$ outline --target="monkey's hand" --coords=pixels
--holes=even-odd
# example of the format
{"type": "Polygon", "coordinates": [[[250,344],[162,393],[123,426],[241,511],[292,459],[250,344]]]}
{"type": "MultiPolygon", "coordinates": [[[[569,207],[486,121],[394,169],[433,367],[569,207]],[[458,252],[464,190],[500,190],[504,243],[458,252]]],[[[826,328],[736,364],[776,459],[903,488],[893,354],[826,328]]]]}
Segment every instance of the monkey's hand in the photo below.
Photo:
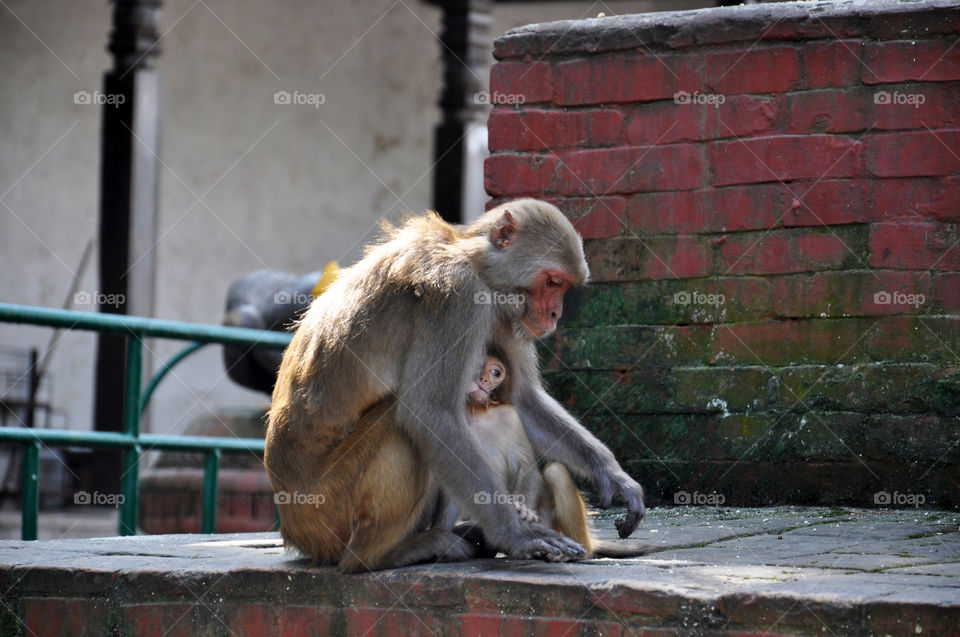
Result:
{"type": "Polygon", "coordinates": [[[601,476],[597,485],[600,497],[600,506],[605,509],[610,507],[614,498],[620,500],[628,507],[627,517],[616,520],[615,524],[621,539],[627,538],[636,528],[645,515],[645,506],[643,500],[643,488],[619,467],[616,471],[612,471],[601,476]]]}
{"type": "Polygon", "coordinates": [[[520,516],[520,518],[526,522],[540,522],[539,517],[536,512],[527,507],[525,504],[515,501],[514,505],[520,516]]]}
{"type": "Polygon", "coordinates": [[[541,559],[553,562],[564,562],[585,557],[586,551],[582,545],[563,535],[536,523],[519,523],[510,527],[497,534],[497,538],[491,543],[510,557],[522,559],[541,559]]]}

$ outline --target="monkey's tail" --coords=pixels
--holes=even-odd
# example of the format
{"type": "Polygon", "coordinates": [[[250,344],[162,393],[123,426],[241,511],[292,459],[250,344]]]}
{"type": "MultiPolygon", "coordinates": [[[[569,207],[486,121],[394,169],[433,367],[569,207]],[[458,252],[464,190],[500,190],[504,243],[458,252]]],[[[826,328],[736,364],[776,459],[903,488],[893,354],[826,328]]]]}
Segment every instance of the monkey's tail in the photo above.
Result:
{"type": "Polygon", "coordinates": [[[633,541],[616,541],[593,539],[592,544],[592,557],[625,558],[645,555],[653,551],[653,546],[639,542],[633,541]]]}

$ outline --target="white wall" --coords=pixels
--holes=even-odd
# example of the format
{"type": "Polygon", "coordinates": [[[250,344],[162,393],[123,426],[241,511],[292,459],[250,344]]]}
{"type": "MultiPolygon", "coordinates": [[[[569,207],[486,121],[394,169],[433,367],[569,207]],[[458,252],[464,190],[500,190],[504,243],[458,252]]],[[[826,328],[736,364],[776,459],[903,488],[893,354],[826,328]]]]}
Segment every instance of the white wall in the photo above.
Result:
{"type": "MultiPolygon", "coordinates": [[[[320,268],[327,259],[352,262],[380,217],[430,206],[432,136],[439,83],[438,10],[415,1],[323,2],[304,0],[265,3],[252,0],[166,0],[162,15],[163,51],[158,61],[163,93],[158,262],[157,317],[219,324],[227,285],[239,275],[262,267],[301,272],[320,268]],[[274,105],[273,94],[279,90],[324,94],[322,107],[274,105]],[[194,197],[212,188],[196,206],[194,197]]],[[[105,50],[111,7],[103,0],[7,0],[7,4],[25,25],[0,5],[0,60],[4,63],[0,101],[0,198],[12,211],[0,206],[0,289],[1,301],[55,307],[62,304],[85,243],[97,230],[100,108],[72,102],[76,90],[96,91],[111,60],[105,50]]],[[[266,397],[240,389],[224,377],[218,348],[212,346],[178,368],[155,395],[152,428],[158,432],[179,432],[196,415],[230,406],[266,404],[266,397]]],[[[94,337],[70,332],[58,348],[50,370],[56,403],[68,409],[72,428],[91,428],[94,337]]],[[[0,344],[46,346],[48,329],[0,326],[0,344]]],[[[179,342],[153,341],[155,366],[181,347],[179,342]]],[[[80,287],[96,291],[95,258],[80,287]]]]}
{"type": "MultiPolygon", "coordinates": [[[[165,0],[161,25],[165,35],[158,64],[163,93],[157,297],[157,317],[219,324],[227,285],[238,276],[261,267],[302,273],[319,268],[329,259],[352,263],[380,218],[430,206],[433,127],[438,118],[439,65],[439,10],[416,0],[325,1],[165,0]],[[273,93],[280,90],[324,94],[321,107],[274,105],[273,93]]],[[[8,0],[0,9],[0,266],[0,301],[54,307],[62,304],[85,245],[97,232],[100,113],[98,106],[73,104],[74,92],[98,90],[111,60],[105,50],[111,7],[105,0],[8,0]]],[[[160,387],[153,401],[152,431],[177,434],[196,416],[231,407],[266,405],[267,397],[240,389],[224,377],[218,348],[211,346],[178,368],[160,387]]],[[[49,368],[55,404],[67,410],[71,428],[91,428],[94,339],[89,333],[66,333],[49,368]]],[[[494,34],[531,22],[647,11],[655,7],[691,8],[708,2],[640,2],[507,4],[495,6],[494,34]]],[[[50,330],[0,325],[0,345],[45,347],[50,330]]],[[[178,342],[152,341],[154,367],[183,346],[178,342]]],[[[96,291],[95,258],[82,280],[82,290],[96,291]]]]}

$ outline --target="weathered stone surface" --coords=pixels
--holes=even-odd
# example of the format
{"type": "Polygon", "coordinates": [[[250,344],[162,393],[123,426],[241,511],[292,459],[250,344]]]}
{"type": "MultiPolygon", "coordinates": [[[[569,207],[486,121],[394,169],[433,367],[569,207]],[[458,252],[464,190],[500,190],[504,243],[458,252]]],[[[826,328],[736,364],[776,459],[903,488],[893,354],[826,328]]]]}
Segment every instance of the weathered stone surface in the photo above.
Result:
{"type": "MultiPolygon", "coordinates": [[[[952,634],[960,623],[960,514],[925,511],[878,511],[789,507],[766,509],[677,507],[653,509],[633,537],[655,546],[654,552],[641,558],[558,564],[500,558],[345,576],[328,567],[313,567],[283,551],[277,534],[185,535],[0,543],[0,585],[3,591],[2,635],[57,634],[84,635],[290,635],[294,634],[457,635],[504,631],[510,634],[695,635],[760,634],[919,634],[952,634]]],[[[613,511],[595,515],[594,523],[601,537],[614,538],[613,511]]]]}
{"type": "Polygon", "coordinates": [[[937,33],[950,33],[960,19],[960,8],[948,0],[925,0],[921,2],[905,2],[897,0],[858,0],[845,2],[767,6],[762,5],[618,16],[584,20],[551,22],[524,26],[510,30],[494,42],[494,54],[499,60],[527,56],[586,54],[635,49],[675,49],[755,40],[759,32],[769,39],[829,39],[871,36],[894,38],[928,37],[937,33]],[[931,29],[931,25],[940,25],[940,29],[931,29]]]}

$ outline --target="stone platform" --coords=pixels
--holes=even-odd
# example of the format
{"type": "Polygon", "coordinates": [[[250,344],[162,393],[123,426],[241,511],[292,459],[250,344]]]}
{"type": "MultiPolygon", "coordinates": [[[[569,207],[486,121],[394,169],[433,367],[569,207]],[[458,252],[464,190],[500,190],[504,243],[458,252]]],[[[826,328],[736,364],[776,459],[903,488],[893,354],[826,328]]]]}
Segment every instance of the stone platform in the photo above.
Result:
{"type": "MultiPolygon", "coordinates": [[[[610,635],[960,635],[960,513],[916,510],[888,511],[784,507],[771,509],[704,509],[682,507],[652,510],[634,537],[655,544],[657,552],[641,558],[556,564],[500,558],[345,576],[285,554],[275,533],[216,535],[174,535],[119,538],[0,542],[0,635],[163,635],[167,637],[207,635],[610,635]]],[[[601,536],[612,537],[612,513],[595,518],[601,536]]]]}

